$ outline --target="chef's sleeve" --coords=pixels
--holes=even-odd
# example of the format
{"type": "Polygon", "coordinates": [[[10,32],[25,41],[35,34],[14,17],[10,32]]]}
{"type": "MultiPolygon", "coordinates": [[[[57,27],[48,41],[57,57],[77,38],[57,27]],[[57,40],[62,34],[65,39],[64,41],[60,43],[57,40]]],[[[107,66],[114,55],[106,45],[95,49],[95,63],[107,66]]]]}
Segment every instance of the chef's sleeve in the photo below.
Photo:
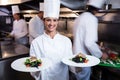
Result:
{"type": "Polygon", "coordinates": [[[88,21],[85,27],[86,27],[85,41],[86,48],[87,48],[90,53],[94,56],[98,57],[99,59],[102,55],[102,53],[99,47],[96,42],[98,41],[98,21],[94,19],[90,20],[88,18],[88,21]]]}

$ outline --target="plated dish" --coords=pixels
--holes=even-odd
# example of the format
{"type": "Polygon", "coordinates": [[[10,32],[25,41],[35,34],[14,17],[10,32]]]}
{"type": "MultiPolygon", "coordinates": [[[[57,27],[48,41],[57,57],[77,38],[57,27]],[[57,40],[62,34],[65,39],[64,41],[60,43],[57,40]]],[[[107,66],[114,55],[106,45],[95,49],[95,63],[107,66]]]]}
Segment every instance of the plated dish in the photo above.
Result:
{"type": "Polygon", "coordinates": [[[27,58],[24,63],[26,66],[27,67],[37,67],[37,68],[41,66],[42,64],[42,60],[40,59],[35,58],[37,57],[29,57],[31,58],[27,58]]]}
{"type": "Polygon", "coordinates": [[[81,53],[78,54],[74,57],[71,59],[69,59],[77,63],[87,63],[89,61],[85,55],[81,53]]]}
{"type": "Polygon", "coordinates": [[[34,72],[43,70],[48,68],[52,65],[50,60],[45,58],[41,58],[42,64],[41,66],[35,67],[27,67],[25,64],[26,59],[29,59],[31,57],[25,57],[18,59],[14,61],[11,63],[11,67],[15,70],[23,72],[34,72]]]}
{"type": "Polygon", "coordinates": [[[67,58],[62,59],[62,62],[67,65],[77,67],[88,67],[98,65],[100,62],[99,58],[93,57],[95,56],[85,55],[87,60],[89,61],[85,63],[86,62],[82,63],[77,63],[71,60],[71,59],[75,57],[77,55],[72,55],[74,56],[65,57],[67,58]]]}

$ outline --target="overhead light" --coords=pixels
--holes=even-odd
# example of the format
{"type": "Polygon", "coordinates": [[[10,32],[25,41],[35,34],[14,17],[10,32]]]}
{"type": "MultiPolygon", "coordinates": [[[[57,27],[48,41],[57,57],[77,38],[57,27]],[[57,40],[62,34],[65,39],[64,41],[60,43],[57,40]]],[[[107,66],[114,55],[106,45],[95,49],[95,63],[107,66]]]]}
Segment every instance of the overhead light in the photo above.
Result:
{"type": "Polygon", "coordinates": [[[63,12],[71,12],[72,10],[68,8],[64,7],[65,8],[60,8],[60,11],[63,12]]]}
{"type": "Polygon", "coordinates": [[[29,1],[31,0],[0,0],[0,5],[8,5],[13,4],[17,4],[29,1]]]}
{"type": "Polygon", "coordinates": [[[30,13],[28,14],[34,13],[38,13],[38,11],[36,10],[24,10],[20,12],[25,13],[30,13]]]}

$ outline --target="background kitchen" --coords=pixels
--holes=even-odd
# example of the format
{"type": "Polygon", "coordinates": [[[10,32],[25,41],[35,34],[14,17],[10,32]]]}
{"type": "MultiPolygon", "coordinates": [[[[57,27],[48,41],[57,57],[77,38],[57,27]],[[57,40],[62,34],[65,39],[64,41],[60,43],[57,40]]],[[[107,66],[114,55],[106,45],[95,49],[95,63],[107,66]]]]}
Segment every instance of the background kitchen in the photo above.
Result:
{"type": "MultiPolygon", "coordinates": [[[[106,0],[106,3],[104,5],[102,11],[101,9],[97,15],[97,16],[99,20],[99,28],[98,30],[99,42],[104,42],[104,46],[110,48],[110,49],[119,53],[120,53],[120,19],[120,0],[106,0]]],[[[43,2],[43,0],[0,0],[0,39],[1,41],[6,40],[6,32],[10,32],[12,29],[12,25],[13,19],[12,14],[11,5],[18,4],[21,11],[24,15],[26,21],[29,23],[29,21],[32,17],[36,15],[39,9],[39,2],[43,2]]],[[[83,12],[84,12],[85,8],[85,3],[86,5],[87,0],[61,0],[61,4],[60,15],[59,25],[58,30],[63,34],[66,36],[68,36],[71,40],[73,39],[72,32],[74,21],[77,16],[83,12]]],[[[120,76],[119,71],[119,69],[107,68],[108,69],[104,68],[108,71],[108,73],[113,75],[113,78],[109,78],[108,79],[109,75],[106,75],[106,79],[109,80],[116,80],[120,79],[117,77],[120,76]]],[[[2,76],[3,74],[4,73],[0,73],[2,76]]],[[[16,73],[18,72],[12,71],[16,73]]],[[[7,77],[6,79],[3,80],[7,80],[7,77]]],[[[1,63],[4,64],[4,63],[5,62],[1,63]]],[[[6,75],[5,73],[4,75],[6,75]]]]}

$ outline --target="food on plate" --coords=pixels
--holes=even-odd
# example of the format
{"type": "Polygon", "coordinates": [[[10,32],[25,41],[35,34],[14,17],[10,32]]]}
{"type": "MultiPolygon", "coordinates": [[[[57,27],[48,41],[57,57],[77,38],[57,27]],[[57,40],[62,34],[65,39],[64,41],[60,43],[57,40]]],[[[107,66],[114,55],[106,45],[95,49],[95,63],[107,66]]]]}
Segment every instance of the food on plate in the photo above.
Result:
{"type": "Polygon", "coordinates": [[[113,63],[120,64],[120,58],[117,54],[111,53],[109,54],[109,58],[113,63]]]}
{"type": "Polygon", "coordinates": [[[120,58],[119,53],[115,52],[116,51],[112,51],[108,54],[109,58],[106,60],[101,60],[101,63],[105,64],[109,64],[113,65],[120,64],[120,58]]]}
{"type": "Polygon", "coordinates": [[[89,61],[84,54],[79,53],[79,54],[72,58],[72,62],[73,61],[77,63],[87,63],[89,61]]]}
{"type": "Polygon", "coordinates": [[[36,57],[30,57],[29,59],[28,57],[24,63],[26,66],[27,67],[38,67],[42,65],[42,63],[41,59],[37,59],[36,57]]]}
{"type": "Polygon", "coordinates": [[[113,60],[117,59],[117,55],[113,53],[110,53],[109,56],[110,59],[113,60]]]}
{"type": "Polygon", "coordinates": [[[112,60],[116,60],[118,57],[118,53],[114,51],[111,51],[109,54],[109,58],[112,60]]]}

